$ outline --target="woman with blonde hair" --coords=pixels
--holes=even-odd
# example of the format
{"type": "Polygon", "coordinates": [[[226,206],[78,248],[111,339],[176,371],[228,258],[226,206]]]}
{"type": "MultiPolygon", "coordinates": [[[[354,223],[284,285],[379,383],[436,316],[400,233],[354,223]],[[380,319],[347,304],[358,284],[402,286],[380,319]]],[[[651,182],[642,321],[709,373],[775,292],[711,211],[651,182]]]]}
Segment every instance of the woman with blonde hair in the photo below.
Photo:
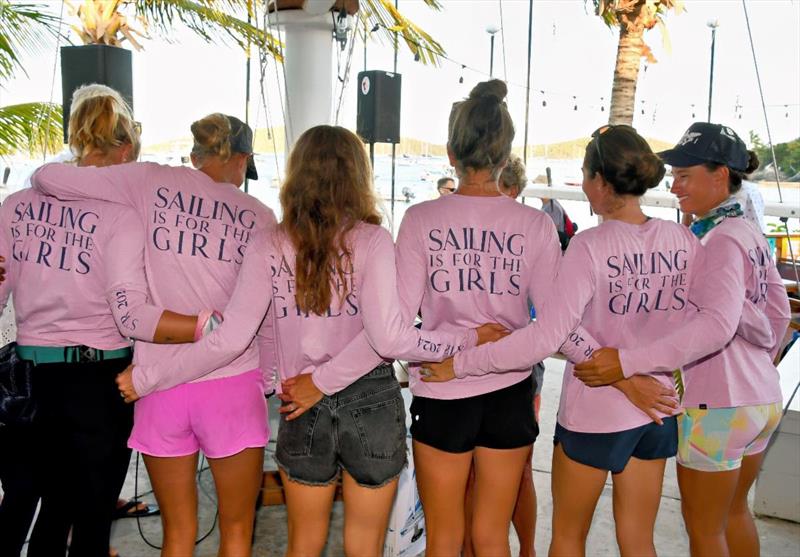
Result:
{"type": "MultiPolygon", "coordinates": [[[[33,380],[38,413],[32,427],[10,424],[0,428],[1,444],[14,450],[1,449],[0,474],[5,494],[0,510],[0,554],[18,555],[40,496],[42,503],[27,555],[57,556],[65,554],[68,530],[72,527],[71,555],[108,555],[111,517],[127,470],[130,453],[126,443],[132,424],[132,412],[115,393],[115,376],[126,368],[132,355],[127,337],[159,342],[191,342],[196,324],[196,318],[170,313],[146,304],[149,297],[144,272],[144,237],[138,215],[126,208],[96,201],[63,202],[27,189],[11,195],[0,208],[0,253],[4,253],[8,272],[0,291],[3,306],[13,292],[18,330],[17,355],[34,363],[33,380]],[[51,454],[64,455],[66,459],[56,471],[42,467],[51,454]]],[[[69,146],[77,167],[116,165],[136,159],[140,147],[139,130],[128,108],[115,91],[103,86],[93,85],[77,89],[69,126],[69,146]]]]}
{"type": "MultiPolygon", "coordinates": [[[[140,162],[109,168],[76,168],[55,164],[42,167],[32,179],[35,188],[58,197],[74,199],[101,199],[133,207],[146,228],[145,261],[149,290],[154,300],[186,313],[209,314],[211,309],[224,307],[231,296],[248,243],[256,232],[276,222],[272,211],[252,197],[238,190],[246,177],[257,178],[252,151],[253,132],[247,125],[232,116],[212,114],[192,124],[194,143],[191,160],[199,170],[140,162]]],[[[265,378],[259,366],[259,348],[255,342],[242,347],[233,361],[199,376],[186,376],[167,369],[161,376],[125,373],[116,378],[119,385],[135,385],[141,399],[134,407],[134,425],[128,445],[142,452],[161,511],[164,534],[163,556],[183,556],[192,554],[197,530],[197,498],[195,475],[200,449],[207,455],[219,497],[220,555],[249,555],[256,498],[259,489],[268,430],[265,399],[265,378]]],[[[179,347],[139,342],[133,360],[139,365],[168,359],[179,347]]]]}

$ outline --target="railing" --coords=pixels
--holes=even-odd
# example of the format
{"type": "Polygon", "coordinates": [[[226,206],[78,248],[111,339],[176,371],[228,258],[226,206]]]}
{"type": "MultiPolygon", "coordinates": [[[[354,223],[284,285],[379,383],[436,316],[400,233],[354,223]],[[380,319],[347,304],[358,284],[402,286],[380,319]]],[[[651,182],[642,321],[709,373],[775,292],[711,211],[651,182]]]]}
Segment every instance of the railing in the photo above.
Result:
{"type": "MultiPolygon", "coordinates": [[[[527,187],[522,193],[522,197],[543,198],[548,198],[560,200],[588,201],[586,196],[579,186],[549,186],[541,184],[535,184],[527,187]]],[[[642,205],[656,207],[678,209],[678,199],[669,192],[661,191],[650,191],[642,197],[642,205]]],[[[800,218],[800,207],[784,203],[765,202],[765,216],[794,218],[800,218]]]]}

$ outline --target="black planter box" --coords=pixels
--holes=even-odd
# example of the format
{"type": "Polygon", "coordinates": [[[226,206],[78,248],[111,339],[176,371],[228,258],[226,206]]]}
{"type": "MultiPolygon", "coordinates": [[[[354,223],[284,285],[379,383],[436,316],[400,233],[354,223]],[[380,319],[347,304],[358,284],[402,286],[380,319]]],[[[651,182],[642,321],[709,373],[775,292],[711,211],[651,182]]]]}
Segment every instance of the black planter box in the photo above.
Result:
{"type": "Polygon", "coordinates": [[[104,45],[84,45],[61,47],[62,100],[64,124],[64,138],[67,142],[68,126],[72,95],[75,90],[82,85],[96,83],[106,85],[118,91],[133,109],[132,66],[132,52],[123,48],[104,45]]]}

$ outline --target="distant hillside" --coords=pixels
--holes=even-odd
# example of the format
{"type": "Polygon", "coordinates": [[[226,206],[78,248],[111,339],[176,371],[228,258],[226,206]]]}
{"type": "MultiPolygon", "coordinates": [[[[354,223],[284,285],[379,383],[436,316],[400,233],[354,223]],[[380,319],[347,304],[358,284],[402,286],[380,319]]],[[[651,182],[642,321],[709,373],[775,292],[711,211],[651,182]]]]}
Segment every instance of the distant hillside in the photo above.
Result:
{"type": "MultiPolygon", "coordinates": [[[[588,137],[544,145],[537,145],[529,146],[528,155],[534,157],[543,157],[551,159],[583,159],[586,147],[590,140],[588,137]]],[[[645,138],[653,150],[657,152],[672,148],[674,145],[657,139],[645,138]]],[[[515,146],[513,152],[522,157],[523,147],[519,146],[515,146]]]]}
{"type": "MultiPolygon", "coordinates": [[[[529,146],[529,156],[536,157],[546,157],[552,159],[580,159],[584,156],[585,148],[590,138],[579,138],[573,140],[545,145],[541,144],[529,146]]],[[[413,138],[402,138],[396,150],[397,154],[441,156],[446,156],[446,145],[436,144],[413,138]]],[[[285,141],[284,128],[274,128],[274,132],[270,137],[268,129],[256,129],[255,149],[256,153],[267,154],[275,152],[283,153],[285,141]]],[[[191,137],[187,136],[165,142],[146,146],[142,152],[149,154],[155,154],[167,152],[187,153],[191,150],[192,142],[191,137]]],[[[673,144],[656,139],[646,138],[655,152],[671,148],[673,144]]],[[[391,153],[391,144],[375,144],[375,151],[376,155],[387,155],[391,153]]],[[[513,148],[513,152],[522,157],[523,147],[518,145],[513,148]]]]}
{"type": "MultiPolygon", "coordinates": [[[[256,129],[254,150],[258,153],[266,154],[271,153],[275,150],[280,153],[284,152],[285,139],[283,127],[274,129],[272,136],[268,129],[256,129]]],[[[174,153],[189,154],[193,143],[191,136],[185,136],[164,142],[148,145],[143,148],[143,152],[147,154],[174,153]]]]}

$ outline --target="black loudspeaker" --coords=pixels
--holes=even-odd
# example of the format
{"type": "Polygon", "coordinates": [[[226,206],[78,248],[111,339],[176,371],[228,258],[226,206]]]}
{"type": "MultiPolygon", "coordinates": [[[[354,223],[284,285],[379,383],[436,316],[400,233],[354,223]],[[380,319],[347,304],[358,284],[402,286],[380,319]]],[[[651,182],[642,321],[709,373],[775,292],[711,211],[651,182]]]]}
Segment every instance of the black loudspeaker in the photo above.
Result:
{"type": "Polygon", "coordinates": [[[363,71],[358,74],[359,90],[357,108],[357,133],[366,143],[400,143],[400,135],[401,75],[382,71],[363,71]]]}
{"type": "Polygon", "coordinates": [[[64,125],[64,138],[66,143],[68,134],[68,123],[72,96],[75,90],[82,85],[95,83],[105,85],[118,91],[133,110],[132,63],[132,52],[126,49],[105,45],[66,46],[61,48],[62,101],[64,125]]]}

